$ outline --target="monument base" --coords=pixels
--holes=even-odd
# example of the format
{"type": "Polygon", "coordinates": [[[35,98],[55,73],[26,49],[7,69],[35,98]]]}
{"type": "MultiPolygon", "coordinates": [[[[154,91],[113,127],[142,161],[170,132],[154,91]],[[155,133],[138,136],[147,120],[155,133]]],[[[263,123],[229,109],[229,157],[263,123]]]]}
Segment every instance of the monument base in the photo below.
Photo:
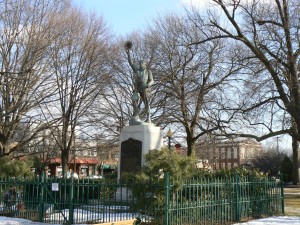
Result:
{"type": "Polygon", "coordinates": [[[132,190],[128,188],[124,187],[118,187],[116,192],[115,195],[115,200],[117,201],[124,202],[128,202],[133,201],[133,197],[132,190]]]}
{"type": "Polygon", "coordinates": [[[128,173],[135,172],[145,164],[145,155],[149,153],[149,151],[155,149],[160,150],[163,145],[163,136],[160,127],[155,126],[153,123],[148,124],[128,126],[124,127],[122,131],[120,137],[119,156],[118,179],[123,172],[128,173]]]}

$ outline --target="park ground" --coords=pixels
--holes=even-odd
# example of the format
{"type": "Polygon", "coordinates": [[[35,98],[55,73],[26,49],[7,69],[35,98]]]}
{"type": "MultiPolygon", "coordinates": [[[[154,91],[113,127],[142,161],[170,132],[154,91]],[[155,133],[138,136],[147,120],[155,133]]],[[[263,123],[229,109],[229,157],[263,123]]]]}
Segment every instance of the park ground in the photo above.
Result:
{"type": "Polygon", "coordinates": [[[300,185],[296,186],[287,186],[284,188],[285,200],[285,215],[290,216],[299,216],[300,218],[300,185]]]}

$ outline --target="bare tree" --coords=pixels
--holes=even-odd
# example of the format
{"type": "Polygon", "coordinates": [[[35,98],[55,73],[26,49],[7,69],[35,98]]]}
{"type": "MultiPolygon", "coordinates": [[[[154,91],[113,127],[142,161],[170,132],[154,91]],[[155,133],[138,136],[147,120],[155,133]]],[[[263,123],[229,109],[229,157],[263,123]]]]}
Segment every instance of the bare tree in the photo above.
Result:
{"type": "Polygon", "coordinates": [[[270,148],[269,149],[265,149],[265,150],[260,152],[260,154],[256,155],[251,161],[254,167],[267,174],[270,176],[278,176],[278,175],[280,171],[281,164],[286,154],[280,151],[279,150],[279,153],[277,149],[270,148]]]}
{"type": "Polygon", "coordinates": [[[42,130],[46,128],[41,116],[37,110],[40,102],[52,93],[46,87],[49,77],[49,69],[47,59],[49,48],[55,39],[53,32],[56,27],[56,22],[55,18],[62,8],[68,6],[68,1],[60,2],[61,1],[39,0],[28,1],[22,0],[16,1],[9,0],[0,2],[0,119],[0,157],[10,154],[21,149],[31,141],[42,130]],[[19,130],[27,130],[27,132],[19,132],[19,130]]]}
{"type": "Polygon", "coordinates": [[[213,40],[202,45],[194,45],[192,44],[202,36],[197,27],[188,17],[183,17],[170,15],[163,18],[159,18],[153,26],[151,34],[156,46],[154,73],[159,75],[159,87],[158,92],[162,99],[164,111],[163,117],[169,122],[180,124],[185,134],[188,148],[187,153],[190,157],[194,152],[196,141],[202,136],[213,131],[222,129],[220,121],[224,119],[216,103],[222,101],[223,95],[226,95],[226,89],[232,76],[240,70],[234,59],[235,55],[233,51],[231,55],[225,55],[226,43],[218,40],[213,40]]]}
{"type": "Polygon", "coordinates": [[[113,53],[109,59],[109,64],[111,76],[110,77],[106,84],[107,88],[105,92],[100,92],[92,105],[89,109],[88,118],[90,125],[94,128],[95,132],[93,135],[98,140],[105,141],[109,145],[114,145],[118,143],[119,137],[122,127],[128,123],[130,116],[132,112],[131,101],[132,86],[130,74],[128,69],[126,66],[126,59],[121,55],[124,51],[124,41],[120,40],[112,44],[113,48],[113,53]]]}
{"type": "MultiPolygon", "coordinates": [[[[229,0],[225,1],[219,0],[212,0],[216,7],[214,10],[223,13],[217,16],[211,9],[208,14],[208,20],[207,27],[215,27],[215,34],[207,36],[207,40],[201,40],[194,42],[197,44],[217,39],[230,39],[240,43],[251,53],[246,57],[264,68],[272,83],[276,94],[247,108],[242,109],[247,111],[259,109],[266,104],[272,106],[271,102],[275,102],[280,109],[287,112],[290,117],[290,127],[286,129],[270,130],[262,136],[258,136],[252,135],[252,137],[261,140],[280,134],[287,133],[291,134],[295,139],[300,140],[300,90],[298,72],[299,74],[299,13],[300,5],[298,1],[274,0],[276,1],[239,1],[229,0]],[[291,120],[294,121],[295,125],[293,128],[291,120]]],[[[294,151],[293,159],[298,159],[298,152],[294,151]]],[[[297,178],[294,182],[299,182],[299,174],[297,170],[297,178]]],[[[255,75],[261,76],[262,72],[255,75]]],[[[201,29],[204,33],[206,29],[201,29]]],[[[199,18],[199,11],[197,15],[199,18]]]]}
{"type": "Polygon", "coordinates": [[[93,15],[85,15],[76,8],[70,7],[62,13],[58,19],[60,20],[59,31],[59,37],[52,47],[51,56],[49,63],[52,70],[52,77],[55,84],[54,89],[57,91],[55,96],[49,102],[43,112],[48,121],[59,120],[52,128],[52,133],[61,152],[63,174],[65,175],[68,169],[68,162],[70,153],[74,140],[76,132],[85,128],[86,112],[101,91],[106,90],[106,82],[109,77],[109,66],[107,65],[108,59],[110,34],[102,18],[97,18],[93,15]]]}

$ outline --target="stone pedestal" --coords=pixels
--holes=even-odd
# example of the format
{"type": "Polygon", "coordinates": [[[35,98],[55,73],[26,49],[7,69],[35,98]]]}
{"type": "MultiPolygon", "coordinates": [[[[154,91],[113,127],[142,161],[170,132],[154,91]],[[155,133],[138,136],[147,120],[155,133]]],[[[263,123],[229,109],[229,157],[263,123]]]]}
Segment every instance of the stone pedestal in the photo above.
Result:
{"type": "MultiPolygon", "coordinates": [[[[122,173],[125,172],[129,173],[138,171],[145,163],[145,155],[151,150],[155,149],[160,150],[163,145],[163,136],[160,127],[158,127],[153,124],[144,124],[140,125],[136,125],[128,126],[124,127],[120,135],[119,156],[118,179],[120,179],[122,173]]],[[[126,201],[132,198],[131,190],[124,188],[118,188],[116,195],[116,199],[119,201],[126,201]]]]}
{"type": "Polygon", "coordinates": [[[119,160],[118,175],[119,179],[122,172],[133,172],[145,164],[145,160],[144,156],[151,150],[155,149],[160,150],[163,144],[163,136],[160,127],[158,127],[153,124],[146,124],[140,125],[128,126],[124,127],[122,131],[120,136],[119,153],[119,160]]]}

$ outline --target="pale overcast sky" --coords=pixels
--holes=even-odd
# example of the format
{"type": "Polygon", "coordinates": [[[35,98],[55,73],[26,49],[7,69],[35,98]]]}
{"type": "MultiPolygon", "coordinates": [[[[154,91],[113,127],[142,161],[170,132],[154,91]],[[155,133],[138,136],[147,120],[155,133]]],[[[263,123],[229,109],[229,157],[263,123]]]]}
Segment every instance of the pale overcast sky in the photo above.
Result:
{"type": "Polygon", "coordinates": [[[118,35],[125,35],[135,30],[141,29],[148,25],[146,24],[160,14],[168,12],[182,12],[184,9],[184,5],[191,3],[197,2],[202,4],[209,0],[72,0],[76,5],[88,11],[95,11],[98,15],[102,15],[105,20],[110,28],[118,35]]]}

